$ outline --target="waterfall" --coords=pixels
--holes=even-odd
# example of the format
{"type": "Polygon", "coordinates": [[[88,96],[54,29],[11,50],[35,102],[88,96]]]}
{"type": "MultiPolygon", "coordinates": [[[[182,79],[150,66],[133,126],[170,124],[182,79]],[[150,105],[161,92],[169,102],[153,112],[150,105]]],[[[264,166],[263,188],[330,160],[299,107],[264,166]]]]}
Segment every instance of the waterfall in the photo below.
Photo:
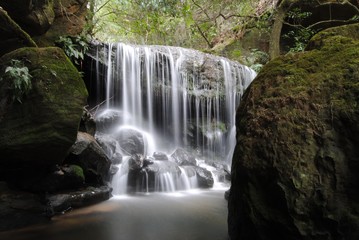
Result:
{"type": "MultiPolygon", "coordinates": [[[[105,93],[105,109],[117,113],[110,119],[116,119],[116,128],[108,129],[108,134],[113,134],[120,127],[126,126],[141,133],[142,140],[137,138],[130,138],[132,142],[127,142],[126,149],[122,149],[125,155],[130,156],[134,153],[139,153],[145,156],[151,156],[154,151],[161,151],[171,158],[169,155],[178,148],[183,148],[192,153],[199,159],[204,159],[208,161],[218,161],[229,165],[231,160],[235,145],[235,112],[243,93],[255,76],[254,71],[247,67],[227,59],[201,53],[197,51],[176,47],[127,45],[122,43],[114,43],[97,50],[96,55],[99,60],[107,65],[105,74],[97,74],[97,86],[102,85],[104,89],[96,91],[105,93]],[[127,147],[134,142],[139,142],[145,146],[139,150],[134,146],[127,147]]],[[[158,172],[155,178],[155,190],[175,191],[179,188],[185,189],[193,187],[184,169],[180,168],[181,177],[177,172],[158,172]],[[183,179],[181,184],[176,183],[177,179],[183,179]]],[[[146,171],[146,187],[148,192],[149,175],[146,171]]],[[[95,63],[97,70],[99,64],[95,63]]]]}

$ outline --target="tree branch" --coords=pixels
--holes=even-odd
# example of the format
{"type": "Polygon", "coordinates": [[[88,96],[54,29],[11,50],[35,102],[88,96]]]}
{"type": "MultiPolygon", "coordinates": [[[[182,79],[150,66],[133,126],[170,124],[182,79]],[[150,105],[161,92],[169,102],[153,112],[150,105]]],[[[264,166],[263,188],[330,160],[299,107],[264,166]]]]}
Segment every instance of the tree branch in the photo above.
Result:
{"type": "Polygon", "coordinates": [[[38,47],[37,45],[30,36],[30,35],[23,30],[7,13],[0,5],[0,18],[2,21],[3,22],[9,26],[12,31],[22,39],[23,39],[26,45],[30,47],[38,47]]]}
{"type": "Polygon", "coordinates": [[[195,23],[195,25],[197,28],[200,34],[204,39],[209,47],[210,48],[214,47],[213,46],[206,36],[205,34],[197,23],[195,23]]]}

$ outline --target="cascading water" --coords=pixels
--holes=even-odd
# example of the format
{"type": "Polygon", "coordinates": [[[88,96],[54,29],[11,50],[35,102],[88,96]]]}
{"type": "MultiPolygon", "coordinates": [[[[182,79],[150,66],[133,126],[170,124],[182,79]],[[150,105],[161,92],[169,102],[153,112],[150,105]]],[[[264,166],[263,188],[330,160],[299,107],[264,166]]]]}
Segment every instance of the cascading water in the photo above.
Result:
{"type": "MultiPolygon", "coordinates": [[[[153,46],[135,46],[118,43],[108,45],[97,51],[96,56],[102,55],[104,59],[97,59],[107,65],[105,73],[101,75],[97,74],[97,82],[102,82],[105,89],[105,105],[96,115],[100,126],[98,135],[107,149],[116,149],[110,151],[109,157],[114,159],[114,152],[124,156],[119,170],[113,178],[114,194],[126,193],[127,189],[115,190],[119,187],[125,187],[117,182],[125,174],[129,174],[127,184],[137,190],[148,191],[172,191],[197,187],[198,167],[196,163],[177,160],[170,156],[173,151],[180,148],[199,159],[204,159],[207,163],[229,165],[235,147],[235,110],[245,89],[255,77],[255,73],[247,67],[228,60],[192,50],[175,47],[153,46]],[[160,152],[165,159],[159,159],[154,151],[160,152]],[[135,154],[140,155],[137,160],[131,156],[135,154]],[[124,165],[128,168],[127,172],[123,169],[124,165]]],[[[95,67],[100,67],[98,61],[95,67]]]]}

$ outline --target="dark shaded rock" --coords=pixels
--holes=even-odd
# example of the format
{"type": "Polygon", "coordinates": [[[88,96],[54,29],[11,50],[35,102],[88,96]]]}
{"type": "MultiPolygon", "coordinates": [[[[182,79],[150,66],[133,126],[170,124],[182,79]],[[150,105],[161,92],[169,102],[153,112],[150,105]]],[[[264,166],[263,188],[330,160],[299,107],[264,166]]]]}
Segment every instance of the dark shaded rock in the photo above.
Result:
{"type": "Polygon", "coordinates": [[[31,225],[48,223],[50,219],[45,216],[45,206],[43,200],[38,195],[31,193],[17,191],[9,189],[5,182],[0,182],[0,232],[14,229],[21,228],[31,225]]]}
{"type": "Polygon", "coordinates": [[[55,214],[61,213],[68,210],[72,208],[78,208],[86,206],[107,200],[111,197],[111,193],[112,189],[106,186],[102,186],[97,188],[93,187],[89,187],[85,189],[81,190],[58,194],[51,195],[47,197],[48,205],[49,211],[55,214]]]}
{"type": "Polygon", "coordinates": [[[157,160],[168,160],[168,158],[166,154],[161,152],[154,152],[153,155],[154,159],[157,160]]]}
{"type": "Polygon", "coordinates": [[[151,157],[146,157],[143,161],[143,168],[144,168],[150,165],[154,164],[155,159],[151,157]]]}
{"type": "Polygon", "coordinates": [[[141,178],[142,174],[141,172],[143,165],[143,156],[139,154],[135,154],[131,156],[131,157],[128,161],[128,186],[128,192],[133,192],[137,191],[137,188],[138,182],[142,177],[141,178]]]}
{"type": "Polygon", "coordinates": [[[66,160],[67,163],[76,164],[82,167],[85,177],[87,183],[103,184],[104,182],[109,180],[109,171],[111,163],[102,149],[96,141],[91,135],[82,132],[78,132],[77,139],[75,143],[71,148],[70,153],[66,160]]]}
{"type": "Polygon", "coordinates": [[[79,131],[88,133],[89,134],[93,136],[95,136],[96,130],[96,123],[94,118],[90,112],[85,108],[83,110],[83,114],[81,120],[79,128],[79,131]]]}
{"type": "Polygon", "coordinates": [[[194,169],[195,169],[197,177],[198,183],[198,187],[203,188],[209,188],[213,187],[214,181],[213,177],[211,172],[203,168],[199,167],[195,167],[194,169]]]}
{"type": "Polygon", "coordinates": [[[178,148],[171,156],[177,164],[181,166],[182,165],[191,165],[196,166],[196,160],[194,156],[185,150],[181,148],[178,148]]]}
{"type": "Polygon", "coordinates": [[[38,1],[24,0],[0,0],[0,4],[17,23],[27,32],[32,35],[40,35],[45,33],[49,29],[53,22],[55,18],[54,5],[53,0],[48,1],[42,0],[38,1]]]}
{"type": "Polygon", "coordinates": [[[32,175],[27,178],[24,178],[14,184],[20,188],[32,192],[37,192],[41,193],[48,192],[52,193],[58,191],[63,190],[76,189],[83,186],[85,182],[85,177],[82,168],[78,166],[74,165],[67,165],[53,168],[51,172],[43,177],[40,173],[40,176],[37,172],[33,172],[32,175]]]}
{"type": "Polygon", "coordinates": [[[128,162],[129,170],[132,171],[138,171],[142,168],[143,164],[143,156],[142,156],[138,154],[133,154],[135,155],[132,155],[128,162]]]}
{"type": "Polygon", "coordinates": [[[46,46],[51,45],[61,36],[73,36],[80,35],[83,31],[86,23],[86,19],[88,12],[87,4],[89,0],[53,0],[53,9],[55,16],[50,28],[46,32],[46,33],[38,37],[34,37],[39,46],[46,46]]]}
{"type": "Polygon", "coordinates": [[[226,192],[225,190],[224,197],[227,201],[229,199],[230,191],[231,190],[227,190],[226,192]]]}
{"type": "Polygon", "coordinates": [[[245,94],[236,115],[237,135],[237,145],[234,153],[232,167],[232,184],[229,198],[228,219],[229,235],[232,240],[267,240],[282,239],[291,240],[348,239],[359,239],[359,154],[358,150],[359,114],[359,41],[349,37],[358,25],[346,26],[350,33],[346,34],[335,31],[338,35],[322,33],[313,38],[315,42],[315,50],[280,57],[268,63],[259,74],[245,94]]]}
{"type": "Polygon", "coordinates": [[[22,104],[12,101],[11,92],[7,91],[10,83],[7,81],[0,81],[0,170],[14,168],[18,169],[24,167],[41,166],[44,168],[58,164],[61,164],[71,146],[76,141],[77,130],[82,114],[82,108],[86,103],[87,91],[79,73],[60,48],[50,48],[22,48],[5,55],[0,58],[0,77],[4,73],[4,69],[9,65],[11,60],[15,59],[22,60],[28,68],[32,78],[32,89],[28,95],[24,97],[22,104]]]}
{"type": "Polygon", "coordinates": [[[111,165],[109,172],[111,176],[115,175],[119,170],[119,167],[114,165],[111,165]]]}

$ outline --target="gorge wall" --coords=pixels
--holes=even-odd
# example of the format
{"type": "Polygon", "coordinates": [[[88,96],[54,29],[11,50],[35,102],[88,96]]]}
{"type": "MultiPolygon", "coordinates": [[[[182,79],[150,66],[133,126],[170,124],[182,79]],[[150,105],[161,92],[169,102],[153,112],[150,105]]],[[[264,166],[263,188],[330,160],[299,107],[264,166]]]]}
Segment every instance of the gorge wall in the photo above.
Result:
{"type": "Polygon", "coordinates": [[[229,214],[228,219],[230,240],[262,240],[285,239],[289,240],[310,239],[359,239],[358,189],[359,181],[357,175],[359,168],[358,136],[359,130],[359,60],[359,46],[358,35],[359,25],[349,25],[341,27],[329,29],[314,36],[310,43],[306,52],[282,56],[273,60],[267,64],[250,86],[244,96],[236,115],[237,141],[232,164],[232,184],[229,197],[229,214]]]}

